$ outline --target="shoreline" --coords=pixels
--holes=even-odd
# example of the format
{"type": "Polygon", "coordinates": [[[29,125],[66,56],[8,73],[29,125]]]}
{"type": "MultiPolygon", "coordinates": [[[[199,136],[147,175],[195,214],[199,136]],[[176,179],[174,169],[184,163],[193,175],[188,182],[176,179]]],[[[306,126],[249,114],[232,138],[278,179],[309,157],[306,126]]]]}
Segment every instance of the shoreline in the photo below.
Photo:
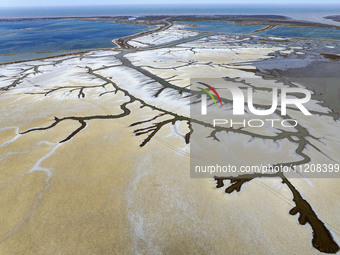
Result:
{"type": "MultiPolygon", "coordinates": [[[[340,22],[339,26],[328,24],[320,23],[315,21],[301,20],[294,19],[294,14],[293,16],[289,14],[287,15],[276,14],[272,15],[268,14],[258,15],[260,14],[247,15],[249,14],[241,15],[199,15],[195,14],[189,15],[184,14],[182,15],[149,15],[135,16],[131,15],[103,16],[74,16],[45,17],[23,18],[0,18],[0,22],[3,21],[17,21],[62,20],[72,20],[93,19],[91,20],[100,19],[111,19],[114,21],[124,23],[139,24],[146,25],[143,23],[148,22],[148,25],[156,25],[154,23],[159,24],[159,22],[168,19],[171,21],[180,21],[203,22],[229,21],[233,21],[237,24],[243,25],[257,25],[256,23],[260,22],[264,25],[273,25],[273,24],[285,26],[295,26],[293,25],[312,27],[331,28],[340,29],[340,22]],[[130,18],[134,18],[133,20],[129,20],[130,18]],[[252,23],[248,24],[247,21],[252,23]]],[[[332,16],[325,16],[324,19],[332,19],[330,18],[326,18],[332,16]]]]}
{"type": "MultiPolygon", "coordinates": [[[[59,57],[70,55],[80,54],[92,51],[101,50],[143,50],[143,48],[137,48],[127,43],[131,40],[147,35],[166,30],[172,26],[175,22],[186,24],[182,22],[231,22],[238,25],[254,26],[259,25],[266,26],[262,29],[266,29],[278,26],[297,27],[315,27],[340,29],[339,27],[317,23],[294,20],[288,17],[280,15],[177,15],[173,16],[165,15],[155,15],[153,16],[141,16],[130,19],[134,16],[108,16],[86,17],[70,17],[66,18],[62,17],[34,18],[28,18],[5,20],[0,18],[0,21],[21,21],[44,20],[77,20],[88,19],[92,20],[109,19],[117,23],[151,26],[156,26],[156,28],[148,29],[141,32],[123,37],[112,39],[113,47],[101,48],[80,49],[76,52],[65,53],[49,56],[18,60],[0,63],[0,66],[16,63],[59,57]]],[[[275,37],[287,39],[311,40],[328,41],[340,41],[338,40],[313,38],[288,37],[282,36],[275,36],[275,37]]],[[[186,28],[187,31],[199,33],[224,34],[233,34],[235,33],[216,32],[212,32],[193,30],[186,28]]],[[[251,34],[236,34],[243,35],[260,36],[266,38],[274,37],[269,35],[257,35],[257,31],[251,34]]],[[[41,54],[32,52],[34,53],[12,54],[17,55],[41,54]]],[[[43,52],[47,54],[54,52],[43,52]]]]}
{"type": "Polygon", "coordinates": [[[120,48],[131,49],[136,48],[133,46],[128,44],[128,41],[143,36],[168,29],[169,28],[174,24],[166,19],[157,22],[156,23],[144,21],[145,22],[135,22],[132,20],[116,20],[116,22],[128,24],[136,24],[141,25],[156,26],[156,28],[143,31],[139,33],[115,39],[111,41],[118,46],[120,48]]]}

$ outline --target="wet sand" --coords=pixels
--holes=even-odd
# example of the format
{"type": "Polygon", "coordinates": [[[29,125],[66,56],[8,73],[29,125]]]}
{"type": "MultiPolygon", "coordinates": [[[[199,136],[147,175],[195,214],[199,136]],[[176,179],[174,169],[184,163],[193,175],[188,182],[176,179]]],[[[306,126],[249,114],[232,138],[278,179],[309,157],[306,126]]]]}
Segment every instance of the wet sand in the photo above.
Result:
{"type": "MultiPolygon", "coordinates": [[[[190,178],[190,154],[189,93],[190,77],[224,77],[264,91],[267,86],[287,87],[281,76],[263,65],[280,56],[291,54],[308,59],[312,51],[307,46],[310,41],[296,39],[289,45],[282,41],[244,35],[212,35],[158,49],[126,51],[101,50],[0,66],[1,89],[0,94],[0,135],[0,185],[2,194],[0,212],[0,253],[7,254],[238,254],[251,254],[256,250],[257,254],[323,254],[319,251],[335,253],[340,232],[339,179],[305,178],[283,179],[279,176],[272,178],[252,178],[237,191],[224,193],[233,183],[225,179],[223,188],[215,179],[190,178]],[[266,76],[256,71],[267,71],[266,76]]],[[[289,115],[299,119],[301,126],[296,131],[300,141],[289,140],[294,136],[286,130],[251,131],[228,130],[230,142],[227,147],[235,149],[234,154],[241,156],[247,151],[247,161],[256,161],[259,154],[258,145],[277,147],[269,159],[273,164],[299,162],[303,155],[311,156],[312,162],[329,157],[339,161],[338,155],[340,140],[338,132],[339,122],[332,117],[326,105],[320,105],[317,97],[312,99],[310,106],[315,114],[314,118],[304,118],[294,109],[289,110],[289,115]],[[280,141],[272,140],[272,132],[284,138],[280,141]],[[303,144],[308,140],[314,147],[303,144]],[[294,153],[283,155],[289,149],[294,153]],[[252,143],[251,136],[258,136],[252,143]]],[[[257,104],[267,104],[265,97],[259,93],[257,104]]],[[[336,46],[336,42],[324,42],[324,46],[336,46]]],[[[223,94],[223,100],[227,103],[231,95],[223,94]]]]}

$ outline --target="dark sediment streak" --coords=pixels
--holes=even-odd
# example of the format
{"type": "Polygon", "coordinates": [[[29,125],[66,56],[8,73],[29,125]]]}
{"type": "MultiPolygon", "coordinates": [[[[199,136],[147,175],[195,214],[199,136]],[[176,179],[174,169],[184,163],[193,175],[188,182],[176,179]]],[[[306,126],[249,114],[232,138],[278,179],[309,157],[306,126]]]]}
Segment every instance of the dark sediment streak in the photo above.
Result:
{"type": "Polygon", "coordinates": [[[323,53],[325,54],[321,54],[324,58],[332,60],[339,61],[340,59],[340,55],[334,54],[329,54],[323,53]]]}
{"type": "MultiPolygon", "coordinates": [[[[108,85],[113,87],[113,90],[106,93],[113,93],[122,92],[128,100],[120,105],[122,113],[115,115],[98,115],[79,117],[71,116],[60,118],[56,117],[50,126],[38,128],[32,128],[20,134],[26,134],[35,131],[41,131],[51,129],[64,120],[71,120],[79,122],[80,126],[76,129],[64,139],[59,142],[62,143],[69,141],[85,128],[88,121],[99,119],[112,119],[121,118],[131,114],[131,110],[127,106],[136,101],[140,103],[142,107],[147,107],[159,112],[156,116],[150,119],[136,122],[131,124],[131,127],[143,124],[150,124],[150,126],[133,130],[136,136],[146,135],[147,136],[140,145],[142,147],[149,143],[156,134],[160,130],[166,125],[170,124],[174,125],[175,121],[185,121],[190,130],[185,136],[185,143],[190,143],[190,136],[194,131],[192,124],[194,123],[212,129],[210,137],[218,141],[217,133],[222,132],[229,132],[243,134],[252,137],[256,137],[278,141],[276,140],[287,139],[298,147],[295,152],[303,158],[299,161],[286,163],[284,164],[293,166],[309,162],[310,158],[303,152],[307,145],[313,146],[308,140],[309,138],[317,140],[318,138],[312,136],[306,128],[298,125],[295,131],[290,132],[282,131],[273,136],[268,136],[252,133],[244,130],[228,128],[214,127],[210,124],[174,113],[147,103],[141,99],[137,98],[107,78],[100,75],[94,70],[87,66],[88,73],[99,79],[103,80],[104,84],[93,87],[105,86],[108,85]],[[167,119],[154,123],[160,116],[167,116],[167,119]],[[298,137],[298,139],[293,139],[293,137],[298,137]]],[[[334,253],[339,250],[339,246],[334,241],[329,231],[315,213],[307,201],[303,199],[299,192],[287,179],[282,173],[270,175],[252,175],[233,177],[215,177],[218,187],[224,186],[223,180],[231,180],[231,185],[226,190],[227,194],[236,191],[240,191],[243,184],[250,181],[255,178],[268,177],[280,177],[285,185],[286,184],[291,191],[296,206],[290,211],[290,215],[300,213],[299,222],[303,224],[309,223],[313,230],[313,236],[312,243],[314,247],[320,251],[330,253],[334,253]]],[[[135,70],[158,83],[162,86],[154,96],[157,97],[165,88],[173,90],[180,95],[185,92],[195,97],[200,96],[200,92],[190,90],[186,88],[180,88],[142,68],[143,67],[134,66],[125,56],[125,51],[115,56],[122,62],[122,65],[135,70]]],[[[46,95],[60,89],[79,90],[78,97],[80,100],[87,95],[83,92],[86,87],[61,87],[39,93],[46,95]]],[[[230,100],[222,98],[222,102],[230,103],[230,100]]],[[[253,72],[262,72],[261,67],[253,72]]],[[[275,79],[277,72],[271,72],[275,79]]],[[[285,77],[279,75],[276,78],[280,79],[285,77]]],[[[318,113],[321,115],[329,115],[325,113],[318,113]]],[[[184,66],[189,65],[189,63],[184,63],[184,66]]],[[[11,89],[14,85],[6,89],[11,89]]],[[[246,81],[240,81],[242,84],[246,81]]],[[[33,69],[38,71],[38,68],[33,69]]],[[[260,107],[267,108],[260,105],[260,107]]]]}
{"type": "Polygon", "coordinates": [[[330,232],[326,227],[324,223],[320,220],[314,211],[311,206],[301,195],[288,179],[284,177],[283,173],[278,172],[273,174],[254,174],[240,175],[236,177],[222,177],[214,176],[217,183],[216,187],[220,188],[224,186],[224,181],[229,179],[230,183],[229,185],[225,190],[226,193],[231,193],[234,191],[240,192],[243,184],[252,180],[255,178],[265,178],[263,177],[272,178],[281,178],[283,184],[286,184],[290,190],[293,196],[293,201],[295,202],[295,206],[288,212],[292,215],[300,214],[298,220],[301,225],[305,225],[307,223],[311,226],[313,233],[312,243],[313,247],[321,252],[334,254],[339,251],[339,246],[334,240],[330,232]]]}

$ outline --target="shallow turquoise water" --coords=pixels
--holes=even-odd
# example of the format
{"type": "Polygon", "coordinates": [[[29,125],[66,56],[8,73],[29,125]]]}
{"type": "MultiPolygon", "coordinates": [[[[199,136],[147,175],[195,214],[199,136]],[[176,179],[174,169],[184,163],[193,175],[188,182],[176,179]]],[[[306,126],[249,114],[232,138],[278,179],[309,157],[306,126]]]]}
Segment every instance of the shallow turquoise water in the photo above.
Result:
{"type": "Polygon", "coordinates": [[[265,27],[263,26],[249,26],[237,25],[231,22],[187,22],[185,23],[200,25],[196,27],[190,28],[191,30],[200,31],[214,32],[231,33],[249,34],[255,30],[260,29],[265,27]]]}

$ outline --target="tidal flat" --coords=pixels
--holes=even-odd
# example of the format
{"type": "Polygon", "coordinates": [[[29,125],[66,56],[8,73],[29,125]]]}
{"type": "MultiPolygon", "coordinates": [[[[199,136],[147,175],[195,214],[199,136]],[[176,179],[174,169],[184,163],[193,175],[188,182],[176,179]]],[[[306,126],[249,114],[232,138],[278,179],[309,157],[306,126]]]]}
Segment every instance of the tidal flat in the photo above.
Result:
{"type": "MultiPolygon", "coordinates": [[[[263,28],[271,29],[286,24],[317,29],[338,29],[312,23],[294,22],[281,17],[236,18],[235,24],[256,24],[253,29],[244,33],[198,30],[184,17],[156,17],[118,18],[114,21],[136,26],[152,26],[152,30],[144,30],[118,38],[110,38],[110,46],[103,49],[88,49],[64,55],[0,64],[0,254],[254,254],[308,254],[337,253],[339,249],[340,225],[340,178],[309,178],[296,174],[296,178],[287,178],[282,172],[273,175],[217,176],[213,178],[190,178],[190,142],[196,126],[206,125],[203,146],[212,145],[226,149],[231,160],[251,165],[263,158],[271,165],[289,164],[297,167],[306,163],[338,164],[340,160],[339,110],[336,102],[340,99],[338,80],[340,41],[316,38],[301,38],[260,34],[263,28]],[[256,92],[255,99],[258,107],[266,109],[270,104],[269,88],[301,87],[310,90],[312,97],[306,105],[313,116],[303,116],[297,107],[289,107],[287,115],[299,121],[298,127],[257,129],[245,128],[228,128],[214,129],[202,120],[192,119],[190,113],[191,98],[202,95],[190,89],[193,78],[220,78],[230,83],[241,85],[244,90],[251,88],[256,92]],[[324,77],[334,79],[324,86],[324,77]],[[312,83],[308,78],[315,77],[312,83]]],[[[225,107],[226,116],[231,116],[231,93],[222,92],[221,97],[225,107]]],[[[285,119],[275,111],[269,118],[285,119]]],[[[231,22],[232,16],[225,20],[219,16],[218,22],[231,22]]],[[[190,22],[201,22],[203,17],[194,17],[190,22]]]]}

